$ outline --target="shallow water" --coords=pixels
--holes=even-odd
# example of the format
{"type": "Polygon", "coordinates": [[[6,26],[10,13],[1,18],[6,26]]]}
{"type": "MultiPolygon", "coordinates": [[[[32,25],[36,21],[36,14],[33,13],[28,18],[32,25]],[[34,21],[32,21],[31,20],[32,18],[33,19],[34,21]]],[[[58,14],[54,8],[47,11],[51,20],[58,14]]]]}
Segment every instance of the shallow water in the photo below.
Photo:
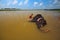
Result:
{"type": "Polygon", "coordinates": [[[60,14],[60,13],[52,11],[0,11],[0,40],[60,40],[60,20],[56,17],[55,19],[56,14],[58,17],[60,14]],[[50,31],[46,33],[44,33],[37,29],[37,28],[36,24],[28,21],[28,18],[31,13],[35,14],[34,15],[38,14],[42,14],[46,20],[48,24],[43,28],[45,29],[49,29],[50,31]],[[56,18],[57,18],[57,19],[56,20],[56,18]]]}

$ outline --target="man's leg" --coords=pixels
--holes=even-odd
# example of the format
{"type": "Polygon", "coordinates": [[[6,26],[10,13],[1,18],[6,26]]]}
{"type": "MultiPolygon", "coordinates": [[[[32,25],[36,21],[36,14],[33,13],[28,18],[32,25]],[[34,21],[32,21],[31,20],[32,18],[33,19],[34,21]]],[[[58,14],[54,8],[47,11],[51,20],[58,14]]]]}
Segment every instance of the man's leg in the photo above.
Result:
{"type": "Polygon", "coordinates": [[[46,24],[47,26],[46,20],[43,20],[42,23],[43,28],[46,24]]]}
{"type": "Polygon", "coordinates": [[[32,20],[34,19],[30,20],[30,22],[36,22],[36,20],[32,20]]]}
{"type": "Polygon", "coordinates": [[[41,23],[37,22],[36,21],[37,28],[42,32],[44,32],[44,30],[41,23]]]}
{"type": "Polygon", "coordinates": [[[37,28],[40,29],[41,28],[41,24],[38,22],[36,22],[37,28]]]}

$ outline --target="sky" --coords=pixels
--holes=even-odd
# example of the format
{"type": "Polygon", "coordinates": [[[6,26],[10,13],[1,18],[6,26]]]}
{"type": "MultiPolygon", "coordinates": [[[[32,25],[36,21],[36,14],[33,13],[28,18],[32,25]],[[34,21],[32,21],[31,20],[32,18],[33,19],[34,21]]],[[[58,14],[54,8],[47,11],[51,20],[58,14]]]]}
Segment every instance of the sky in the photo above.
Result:
{"type": "Polygon", "coordinates": [[[26,9],[60,9],[60,0],[0,0],[0,8],[13,8],[26,9]]]}

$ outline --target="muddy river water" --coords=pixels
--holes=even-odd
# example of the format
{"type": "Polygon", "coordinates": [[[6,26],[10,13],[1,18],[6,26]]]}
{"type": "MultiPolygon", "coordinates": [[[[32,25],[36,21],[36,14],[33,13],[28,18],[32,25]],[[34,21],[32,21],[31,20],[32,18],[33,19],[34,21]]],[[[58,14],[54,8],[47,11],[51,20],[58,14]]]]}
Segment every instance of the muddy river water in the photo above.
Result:
{"type": "Polygon", "coordinates": [[[59,12],[49,11],[0,11],[0,40],[60,40],[60,13],[59,12]],[[46,33],[44,33],[37,29],[37,28],[36,24],[28,21],[28,18],[31,13],[35,14],[33,15],[40,14],[46,19],[47,23],[47,25],[43,28],[45,29],[49,29],[50,31],[46,33]]]}

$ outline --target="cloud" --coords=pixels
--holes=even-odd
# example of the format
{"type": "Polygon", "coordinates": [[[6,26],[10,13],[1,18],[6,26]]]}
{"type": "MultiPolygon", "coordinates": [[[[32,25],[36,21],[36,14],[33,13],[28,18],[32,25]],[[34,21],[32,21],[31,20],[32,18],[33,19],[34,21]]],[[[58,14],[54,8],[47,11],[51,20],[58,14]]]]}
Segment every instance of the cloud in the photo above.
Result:
{"type": "Polygon", "coordinates": [[[34,6],[38,5],[38,2],[34,2],[34,6]]]}
{"type": "Polygon", "coordinates": [[[23,5],[28,4],[28,1],[30,0],[24,0],[24,2],[21,1],[18,5],[20,6],[23,5]]]}
{"type": "Polygon", "coordinates": [[[53,4],[56,4],[58,1],[59,0],[54,0],[53,4]]]}
{"type": "Polygon", "coordinates": [[[60,0],[54,0],[53,4],[59,4],[60,2],[60,0]]]}
{"type": "Polygon", "coordinates": [[[8,2],[7,5],[8,6],[12,3],[10,2],[8,2]]]}
{"type": "Polygon", "coordinates": [[[13,5],[17,4],[18,2],[19,1],[15,0],[13,1],[13,5]]]}
{"type": "Polygon", "coordinates": [[[44,4],[42,3],[38,4],[41,6],[44,4]]]}
{"type": "Polygon", "coordinates": [[[42,6],[44,4],[42,2],[38,3],[39,2],[34,2],[34,6],[42,6]]]}
{"type": "Polygon", "coordinates": [[[7,5],[4,4],[0,4],[0,8],[3,8],[7,5]]]}
{"type": "Polygon", "coordinates": [[[29,0],[25,0],[24,3],[25,4],[27,4],[29,0]]]}
{"type": "Polygon", "coordinates": [[[60,0],[54,0],[53,5],[58,6],[60,6],[60,0]]]}
{"type": "Polygon", "coordinates": [[[6,0],[7,3],[5,4],[8,6],[11,4],[12,0],[6,0]]]}
{"type": "Polygon", "coordinates": [[[18,4],[19,6],[23,5],[23,2],[21,2],[18,4]]]}

